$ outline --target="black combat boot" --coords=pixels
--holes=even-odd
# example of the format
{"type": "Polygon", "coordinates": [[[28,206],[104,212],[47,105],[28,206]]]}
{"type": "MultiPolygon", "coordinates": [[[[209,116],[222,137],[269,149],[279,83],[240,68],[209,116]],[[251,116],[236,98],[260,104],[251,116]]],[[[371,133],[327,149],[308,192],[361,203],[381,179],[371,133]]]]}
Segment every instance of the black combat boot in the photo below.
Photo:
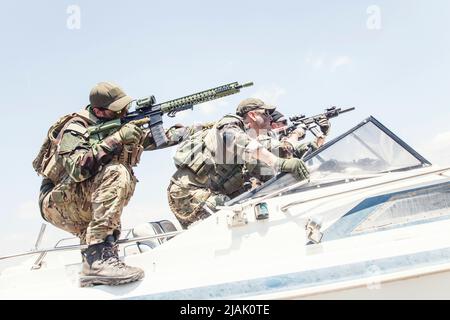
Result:
{"type": "Polygon", "coordinates": [[[80,286],[83,287],[100,284],[111,285],[119,285],[139,280],[144,277],[144,271],[140,268],[128,266],[119,259],[116,242],[114,236],[108,236],[105,240],[105,242],[91,245],[82,253],[84,256],[82,267],[82,271],[80,275],[80,286]]]}

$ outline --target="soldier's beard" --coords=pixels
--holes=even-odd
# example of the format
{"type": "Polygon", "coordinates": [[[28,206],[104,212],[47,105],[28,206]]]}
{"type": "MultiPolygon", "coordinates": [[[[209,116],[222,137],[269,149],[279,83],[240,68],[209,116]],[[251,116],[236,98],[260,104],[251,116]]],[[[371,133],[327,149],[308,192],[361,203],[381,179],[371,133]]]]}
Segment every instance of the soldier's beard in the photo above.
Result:
{"type": "Polygon", "coordinates": [[[256,123],[260,131],[261,130],[267,130],[271,128],[271,124],[269,119],[265,117],[259,116],[256,119],[256,123]]]}
{"type": "Polygon", "coordinates": [[[127,111],[126,108],[120,113],[117,113],[113,111],[107,109],[97,108],[95,106],[92,110],[96,117],[103,120],[111,120],[121,118],[125,115],[127,111]]]}

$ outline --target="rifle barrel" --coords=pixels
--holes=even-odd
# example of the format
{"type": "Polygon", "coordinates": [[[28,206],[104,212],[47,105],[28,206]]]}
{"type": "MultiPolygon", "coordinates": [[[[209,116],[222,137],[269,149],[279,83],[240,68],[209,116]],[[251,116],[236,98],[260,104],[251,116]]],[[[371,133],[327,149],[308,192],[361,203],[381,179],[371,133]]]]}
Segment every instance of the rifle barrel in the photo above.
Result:
{"type": "Polygon", "coordinates": [[[336,117],[341,114],[344,113],[355,110],[355,107],[351,107],[346,109],[344,109],[333,107],[333,108],[326,110],[324,113],[315,115],[313,116],[307,117],[304,115],[289,117],[289,119],[294,125],[303,122],[305,122],[317,119],[322,116],[324,115],[328,118],[332,118],[336,117]]]}
{"type": "Polygon", "coordinates": [[[355,110],[355,107],[352,107],[339,111],[339,113],[343,113],[355,110]]]}
{"type": "Polygon", "coordinates": [[[254,83],[252,82],[247,82],[249,83],[245,83],[241,85],[239,85],[235,88],[239,89],[247,87],[253,86],[254,83]]]}

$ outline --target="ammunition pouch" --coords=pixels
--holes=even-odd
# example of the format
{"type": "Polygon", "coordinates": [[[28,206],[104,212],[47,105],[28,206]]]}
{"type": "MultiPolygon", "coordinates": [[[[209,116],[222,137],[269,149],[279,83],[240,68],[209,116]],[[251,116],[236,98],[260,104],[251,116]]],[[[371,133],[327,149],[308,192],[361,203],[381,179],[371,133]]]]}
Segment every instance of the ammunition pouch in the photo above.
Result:
{"type": "Polygon", "coordinates": [[[205,147],[205,138],[209,132],[208,128],[193,134],[190,139],[183,142],[179,147],[174,157],[175,164],[178,169],[188,169],[193,174],[192,177],[195,182],[200,185],[206,186],[209,180],[209,176],[214,170],[214,165],[210,151],[205,147]]]}
{"type": "Polygon", "coordinates": [[[143,151],[144,151],[144,147],[142,145],[138,144],[139,145],[123,145],[122,151],[118,157],[118,162],[127,166],[135,167],[140,161],[141,156],[143,151]]]}
{"type": "Polygon", "coordinates": [[[209,176],[209,187],[210,189],[224,194],[229,195],[235,192],[243,187],[244,183],[243,169],[241,165],[234,164],[236,165],[217,165],[214,171],[209,176]]]}
{"type": "Polygon", "coordinates": [[[193,173],[199,177],[201,177],[209,175],[212,170],[214,169],[214,165],[212,164],[208,164],[207,161],[208,161],[203,152],[200,152],[195,155],[193,160],[189,163],[184,166],[189,169],[193,172],[193,173]]]}
{"type": "Polygon", "coordinates": [[[56,150],[55,150],[48,160],[48,161],[44,167],[43,166],[42,176],[49,179],[54,183],[52,184],[57,184],[65,174],[65,170],[64,168],[57,160],[56,150]]]}

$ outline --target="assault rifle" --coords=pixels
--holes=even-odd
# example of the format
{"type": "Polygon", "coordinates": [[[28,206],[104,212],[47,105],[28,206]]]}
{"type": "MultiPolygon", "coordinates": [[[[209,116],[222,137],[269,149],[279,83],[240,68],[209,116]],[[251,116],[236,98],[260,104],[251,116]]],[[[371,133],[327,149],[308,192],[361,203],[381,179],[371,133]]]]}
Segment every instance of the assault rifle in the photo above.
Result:
{"type": "Polygon", "coordinates": [[[129,112],[125,117],[105,122],[88,128],[89,135],[93,135],[102,132],[116,129],[127,123],[132,122],[137,125],[149,128],[151,132],[157,147],[165,145],[167,141],[164,129],[162,125],[162,115],[167,113],[169,117],[174,117],[176,113],[184,110],[193,109],[194,105],[217,99],[240,92],[241,88],[252,86],[254,82],[245,83],[241,85],[237,82],[227,84],[214,88],[165,102],[156,104],[156,100],[153,95],[136,101],[135,111],[129,112]]]}
{"type": "Polygon", "coordinates": [[[355,108],[353,107],[345,109],[338,108],[334,106],[326,109],[324,113],[309,117],[304,116],[306,115],[301,115],[290,117],[291,125],[287,126],[274,131],[282,135],[288,136],[292,132],[299,127],[305,130],[308,130],[314,134],[314,136],[318,137],[323,136],[317,123],[323,116],[328,119],[336,117],[340,114],[355,110],[355,108]]]}

